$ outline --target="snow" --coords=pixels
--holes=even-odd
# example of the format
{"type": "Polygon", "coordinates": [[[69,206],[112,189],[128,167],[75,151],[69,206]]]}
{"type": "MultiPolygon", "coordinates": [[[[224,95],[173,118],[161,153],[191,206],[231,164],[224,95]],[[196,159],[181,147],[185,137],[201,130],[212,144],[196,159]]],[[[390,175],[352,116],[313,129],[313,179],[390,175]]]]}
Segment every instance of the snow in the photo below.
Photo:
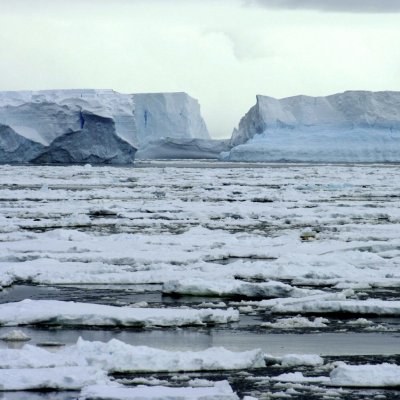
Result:
{"type": "Polygon", "coordinates": [[[330,381],[329,377],[320,376],[318,377],[314,377],[304,376],[302,372],[289,372],[291,373],[286,373],[270,378],[274,381],[282,382],[303,383],[329,383],[330,381]]]}
{"type": "Polygon", "coordinates": [[[400,387],[400,366],[386,363],[374,365],[366,364],[368,365],[349,365],[342,363],[332,371],[330,375],[330,383],[332,386],[355,387],[400,387]]]}
{"type": "Polygon", "coordinates": [[[0,349],[0,369],[5,369],[48,368],[56,367],[79,366],[87,366],[86,360],[79,355],[73,355],[67,352],[68,351],[57,353],[48,351],[39,347],[30,345],[26,345],[19,349],[0,349]]]}
{"type": "Polygon", "coordinates": [[[231,308],[226,310],[212,309],[171,309],[119,307],[86,303],[68,302],[53,300],[33,300],[27,299],[19,302],[0,304],[0,325],[13,326],[32,324],[62,325],[71,326],[131,326],[135,327],[154,326],[178,326],[216,324],[228,323],[239,319],[239,312],[231,308]]]}
{"type": "Polygon", "coordinates": [[[282,382],[305,383],[315,383],[320,382],[328,386],[343,387],[377,388],[382,387],[390,388],[391,387],[400,387],[400,366],[386,363],[382,364],[349,365],[343,362],[339,362],[337,366],[331,371],[329,377],[320,376],[318,377],[311,377],[305,376],[300,372],[285,373],[272,378],[272,380],[282,382]]]}
{"type": "Polygon", "coordinates": [[[283,356],[281,359],[281,365],[285,367],[289,367],[301,365],[316,366],[322,365],[325,363],[324,362],[323,358],[317,355],[309,355],[305,354],[301,355],[295,354],[290,354],[283,356]]]}
{"type": "Polygon", "coordinates": [[[265,359],[268,364],[279,364],[284,367],[305,366],[319,366],[324,364],[323,358],[318,355],[314,354],[287,354],[283,356],[279,357],[273,356],[266,354],[265,359]]]}
{"type": "MultiPolygon", "coordinates": [[[[0,162],[18,163],[22,162],[51,163],[95,163],[128,164],[132,163],[137,148],[144,147],[149,141],[169,137],[178,139],[176,152],[185,153],[187,145],[178,140],[204,139],[205,143],[200,145],[206,153],[213,145],[204,122],[200,114],[200,108],[197,101],[184,93],[123,94],[110,90],[77,89],[75,90],[56,90],[40,91],[0,92],[0,124],[7,133],[2,133],[3,138],[0,142],[0,162]]],[[[214,158],[218,157],[215,150],[214,158]]]]}
{"type": "Polygon", "coordinates": [[[13,342],[17,342],[22,341],[22,342],[31,340],[31,338],[23,332],[19,330],[13,330],[4,335],[0,336],[0,340],[13,342]]]}
{"type": "Polygon", "coordinates": [[[311,328],[327,328],[329,321],[328,319],[319,317],[312,320],[305,317],[297,316],[298,317],[285,318],[281,318],[273,322],[266,322],[261,324],[262,327],[272,329],[286,329],[284,330],[311,328]]]}
{"type": "Polygon", "coordinates": [[[19,369],[2,369],[0,375],[0,391],[45,390],[43,389],[62,390],[76,390],[81,389],[86,386],[101,383],[105,384],[109,382],[105,372],[94,368],[84,367],[55,367],[57,368],[19,369]]]}
{"type": "Polygon", "coordinates": [[[314,314],[343,313],[358,314],[375,315],[400,316],[400,301],[388,301],[377,299],[369,299],[367,300],[357,300],[335,301],[328,301],[300,302],[302,301],[292,304],[278,304],[272,307],[272,311],[276,313],[291,313],[314,314]]]}
{"type": "Polygon", "coordinates": [[[87,399],[96,400],[151,400],[238,400],[239,398],[234,392],[227,381],[215,382],[213,387],[179,388],[175,388],[159,386],[145,387],[147,386],[140,386],[133,388],[99,385],[86,387],[82,390],[80,399],[83,400],[87,399]]]}
{"type": "Polygon", "coordinates": [[[181,279],[178,281],[169,281],[163,284],[163,293],[187,295],[218,296],[232,296],[257,297],[269,298],[274,297],[301,297],[313,292],[308,290],[295,288],[289,285],[280,282],[272,281],[261,283],[250,283],[232,279],[228,280],[219,279],[218,281],[211,281],[208,279],[190,278],[192,279],[181,279]]]}
{"type": "Polygon", "coordinates": [[[400,92],[379,92],[349,91],[325,97],[297,96],[278,100],[267,96],[257,96],[257,102],[241,120],[238,129],[234,130],[231,141],[233,148],[230,152],[224,153],[223,158],[232,161],[254,161],[339,162],[397,162],[400,146],[400,92]]]}
{"type": "MultiPolygon", "coordinates": [[[[158,386],[197,385],[189,380],[194,377],[241,376],[249,381],[267,370],[252,370],[267,363],[270,376],[264,377],[273,393],[295,386],[290,381],[284,389],[281,381],[269,381],[273,374],[299,372],[294,378],[325,393],[331,388],[328,374],[334,366],[317,355],[287,355],[298,352],[345,355],[348,363],[353,363],[352,353],[380,355],[378,363],[395,359],[385,355],[395,350],[396,335],[388,332],[366,334],[365,328],[377,328],[381,320],[367,317],[368,312],[393,313],[383,324],[398,333],[397,317],[400,257],[398,183],[400,167],[396,165],[310,165],[254,166],[217,163],[204,169],[205,162],[195,161],[191,167],[182,162],[149,162],[148,167],[118,168],[107,166],[32,167],[3,165],[0,171],[0,282],[2,299],[19,301],[0,306],[3,323],[61,324],[60,329],[45,330],[43,326],[21,327],[32,339],[30,343],[58,341],[66,345],[50,350],[27,345],[18,350],[4,347],[19,347],[24,344],[1,342],[0,366],[11,370],[77,368],[91,368],[107,372],[129,370],[134,380],[141,373],[158,386]],[[197,290],[201,297],[169,298],[166,291],[172,285],[181,292],[197,290]],[[44,296],[69,299],[77,293],[85,293],[76,303],[35,300],[44,296]],[[114,336],[130,343],[75,341],[80,334],[86,339],[109,341],[114,336]],[[329,311],[355,313],[342,323],[329,311]],[[227,321],[239,317],[239,323],[214,327],[214,320],[227,321]],[[117,328],[127,322],[140,324],[148,329],[117,328]],[[212,326],[178,328],[189,321],[212,326]],[[316,232],[315,240],[301,240],[304,232],[316,232]],[[231,352],[261,346],[265,352],[231,352]],[[266,334],[265,328],[284,330],[284,334],[266,334]],[[169,322],[170,329],[160,329],[157,324],[169,322]],[[77,334],[78,325],[84,320],[87,325],[77,334]],[[307,329],[323,331],[309,337],[307,329]],[[165,374],[173,369],[180,380],[165,374]],[[182,377],[181,370],[196,371],[182,377]],[[31,301],[19,302],[23,297],[33,297],[31,301]],[[308,335],[302,335],[294,329],[306,330],[308,335]],[[89,330],[93,323],[105,324],[89,330]],[[286,350],[275,344],[287,343],[286,350]],[[170,308],[172,304],[180,304],[182,308],[170,308]],[[239,315],[238,309],[252,315],[239,315]],[[246,340],[246,334],[258,341],[246,340]],[[171,336],[178,340],[171,345],[171,336]],[[207,348],[214,345],[227,348],[207,348]],[[207,300],[204,293],[214,297],[207,300]]],[[[2,335],[14,328],[1,327],[2,335]]],[[[128,380],[119,382],[128,385],[139,384],[128,380]]]]}
{"type": "Polygon", "coordinates": [[[258,368],[265,366],[263,353],[259,350],[255,350],[243,352],[235,352],[229,351],[223,348],[210,348],[206,350],[197,352],[189,351],[169,351],[142,346],[133,346],[115,339],[106,343],[100,342],[92,342],[79,339],[77,344],[62,350],[58,354],[72,355],[77,359],[82,356],[89,365],[100,367],[112,372],[154,372],[167,371],[171,372],[178,371],[211,371],[234,370],[258,368]]]}

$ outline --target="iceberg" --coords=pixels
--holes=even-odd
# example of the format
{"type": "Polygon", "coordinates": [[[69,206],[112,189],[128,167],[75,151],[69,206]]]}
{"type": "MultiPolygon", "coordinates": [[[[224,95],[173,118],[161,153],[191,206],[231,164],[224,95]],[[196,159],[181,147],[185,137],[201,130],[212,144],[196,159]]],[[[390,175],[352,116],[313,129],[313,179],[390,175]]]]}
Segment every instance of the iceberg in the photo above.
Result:
{"type": "Polygon", "coordinates": [[[241,120],[238,128],[233,131],[231,142],[232,148],[230,152],[226,152],[221,155],[222,159],[233,161],[279,162],[400,162],[400,92],[382,92],[349,91],[325,97],[298,96],[281,99],[257,95],[257,102],[241,120]]]}
{"type": "Polygon", "coordinates": [[[45,147],[42,143],[37,142],[17,133],[9,126],[0,123],[0,162],[7,163],[17,162],[22,163],[26,163],[35,158],[40,154],[45,147]]]}
{"type": "Polygon", "coordinates": [[[168,137],[148,142],[144,148],[139,149],[136,155],[136,159],[218,159],[220,153],[225,152],[230,150],[229,140],[218,140],[189,138],[174,138],[168,137]]]}
{"type": "Polygon", "coordinates": [[[193,151],[207,154],[211,151],[216,159],[218,154],[211,141],[197,101],[185,93],[162,93],[124,94],[109,90],[76,89],[72,90],[59,90],[0,92],[0,163],[89,163],[112,164],[132,164],[137,148],[143,148],[152,143],[146,155],[159,158],[158,152],[163,152],[164,144],[176,140],[175,145],[177,153],[184,158],[190,158],[193,151]],[[191,140],[201,140],[205,143],[193,144],[191,140]],[[161,140],[161,145],[153,144],[161,140]]]}

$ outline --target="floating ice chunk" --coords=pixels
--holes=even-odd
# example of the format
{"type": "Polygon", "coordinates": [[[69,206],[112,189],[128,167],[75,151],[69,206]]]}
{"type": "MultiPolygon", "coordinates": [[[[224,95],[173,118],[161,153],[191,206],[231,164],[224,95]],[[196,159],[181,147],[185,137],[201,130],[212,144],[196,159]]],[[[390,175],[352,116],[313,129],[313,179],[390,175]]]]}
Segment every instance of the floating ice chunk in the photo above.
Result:
{"type": "Polygon", "coordinates": [[[222,302],[215,302],[217,303],[211,302],[203,302],[197,305],[199,306],[197,307],[202,308],[225,308],[227,307],[226,303],[222,302]]]}
{"type": "Polygon", "coordinates": [[[262,323],[261,327],[265,328],[276,329],[293,329],[316,328],[326,328],[329,321],[328,319],[319,317],[312,320],[305,317],[297,316],[290,318],[283,318],[279,319],[274,322],[270,322],[262,323]]]}
{"type": "Polygon", "coordinates": [[[277,304],[270,309],[276,313],[302,313],[315,314],[338,313],[360,314],[373,315],[400,315],[400,301],[390,301],[375,299],[369,299],[367,300],[344,300],[332,301],[326,300],[311,302],[300,302],[289,304],[277,304]]]}
{"type": "Polygon", "coordinates": [[[268,364],[280,364],[285,367],[302,366],[317,366],[325,364],[323,358],[318,355],[314,354],[288,354],[281,357],[277,357],[265,354],[264,358],[268,364]]]}
{"type": "Polygon", "coordinates": [[[27,341],[31,340],[31,338],[23,332],[19,330],[13,330],[1,336],[0,339],[4,341],[12,341],[16,342],[23,341],[27,341]]]}
{"type": "Polygon", "coordinates": [[[198,387],[194,388],[188,387],[182,387],[176,388],[161,386],[140,386],[132,388],[117,386],[97,385],[84,388],[81,393],[80,400],[84,400],[88,399],[93,400],[239,400],[239,397],[235,394],[227,381],[215,382],[213,387],[198,387]]]}
{"type": "Polygon", "coordinates": [[[301,372],[294,372],[290,373],[285,373],[271,378],[271,380],[281,382],[305,383],[329,383],[330,381],[329,377],[320,376],[318,377],[308,377],[304,376],[301,372]]]}
{"type": "Polygon", "coordinates": [[[222,279],[214,280],[199,278],[192,278],[190,279],[172,280],[163,284],[163,293],[172,293],[188,295],[203,296],[233,296],[256,297],[264,297],[268,298],[275,297],[300,297],[305,296],[311,293],[316,293],[317,291],[296,288],[290,285],[275,281],[271,281],[260,283],[251,283],[239,280],[231,279],[222,279]]]}
{"type": "Polygon", "coordinates": [[[369,326],[374,325],[374,322],[366,319],[364,318],[358,318],[358,319],[351,321],[347,322],[348,325],[357,326],[369,326]]]}
{"type": "Polygon", "coordinates": [[[13,326],[32,324],[96,326],[135,326],[139,327],[150,326],[174,326],[197,325],[227,323],[239,320],[239,312],[231,308],[226,310],[212,309],[181,309],[141,308],[119,307],[104,305],[47,300],[24,300],[19,302],[3,304],[0,305],[0,325],[13,326]]]}
{"type": "Polygon", "coordinates": [[[0,375],[0,391],[44,390],[42,389],[63,390],[77,390],[89,385],[100,384],[108,384],[109,382],[105,372],[94,368],[86,367],[55,367],[57,368],[19,369],[2,369],[0,375]]]}
{"type": "Polygon", "coordinates": [[[78,354],[71,355],[67,352],[61,354],[48,351],[32,345],[26,345],[21,349],[0,349],[0,369],[5,368],[46,368],[68,366],[85,366],[87,361],[78,354]]]}
{"type": "Polygon", "coordinates": [[[301,365],[312,366],[317,366],[325,364],[323,358],[318,355],[312,354],[289,354],[284,356],[281,359],[281,365],[285,367],[289,367],[301,365]]]}
{"type": "Polygon", "coordinates": [[[143,301],[141,301],[139,302],[133,303],[129,305],[129,307],[136,308],[145,308],[149,306],[147,302],[143,301]]]}
{"type": "Polygon", "coordinates": [[[81,356],[85,358],[89,365],[103,368],[112,372],[145,372],[176,371],[199,371],[222,370],[230,370],[256,368],[265,366],[263,354],[260,350],[256,350],[241,352],[233,352],[219,347],[197,352],[189,351],[169,351],[142,346],[133,346],[114,339],[106,343],[96,341],[92,342],[79,339],[76,345],[61,350],[59,354],[74,354],[78,357],[81,356]]]}
{"type": "Polygon", "coordinates": [[[349,365],[342,363],[330,373],[330,385],[335,386],[362,387],[400,387],[400,366],[386,363],[375,365],[349,365]]]}

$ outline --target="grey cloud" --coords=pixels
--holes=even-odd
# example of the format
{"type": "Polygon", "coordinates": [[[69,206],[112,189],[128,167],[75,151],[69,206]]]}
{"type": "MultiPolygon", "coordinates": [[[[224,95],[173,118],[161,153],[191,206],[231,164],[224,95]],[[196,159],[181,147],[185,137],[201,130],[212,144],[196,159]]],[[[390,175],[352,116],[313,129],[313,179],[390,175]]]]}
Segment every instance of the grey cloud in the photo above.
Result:
{"type": "Polygon", "coordinates": [[[387,13],[400,12],[400,0],[246,0],[245,3],[249,5],[254,5],[277,9],[308,10],[331,12],[368,13],[387,13]]]}

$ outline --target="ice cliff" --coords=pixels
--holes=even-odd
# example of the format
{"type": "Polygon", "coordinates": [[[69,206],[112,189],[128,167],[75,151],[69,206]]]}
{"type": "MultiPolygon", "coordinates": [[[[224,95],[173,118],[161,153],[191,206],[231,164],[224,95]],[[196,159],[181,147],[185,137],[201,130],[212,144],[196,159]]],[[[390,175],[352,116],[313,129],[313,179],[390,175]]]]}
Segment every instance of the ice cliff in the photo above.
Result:
{"type": "Polygon", "coordinates": [[[201,139],[205,140],[209,139],[207,128],[200,114],[200,107],[197,101],[184,93],[123,94],[110,90],[76,89],[78,90],[63,90],[0,92],[0,162],[17,163],[35,162],[40,163],[100,163],[123,164],[132,163],[137,149],[144,149],[152,141],[152,155],[158,155],[153,142],[164,141],[168,138],[183,140],[201,139]]]}
{"type": "Polygon", "coordinates": [[[139,149],[136,155],[136,159],[217,159],[222,152],[226,152],[230,150],[230,145],[229,140],[192,139],[182,138],[164,138],[148,142],[143,149],[139,149]]]}
{"type": "Polygon", "coordinates": [[[257,96],[257,102],[241,120],[238,129],[234,130],[231,140],[232,150],[223,155],[224,159],[235,161],[290,161],[315,162],[400,162],[400,92],[383,92],[349,91],[343,93],[322,97],[299,96],[281,99],[264,96],[257,96]]]}

